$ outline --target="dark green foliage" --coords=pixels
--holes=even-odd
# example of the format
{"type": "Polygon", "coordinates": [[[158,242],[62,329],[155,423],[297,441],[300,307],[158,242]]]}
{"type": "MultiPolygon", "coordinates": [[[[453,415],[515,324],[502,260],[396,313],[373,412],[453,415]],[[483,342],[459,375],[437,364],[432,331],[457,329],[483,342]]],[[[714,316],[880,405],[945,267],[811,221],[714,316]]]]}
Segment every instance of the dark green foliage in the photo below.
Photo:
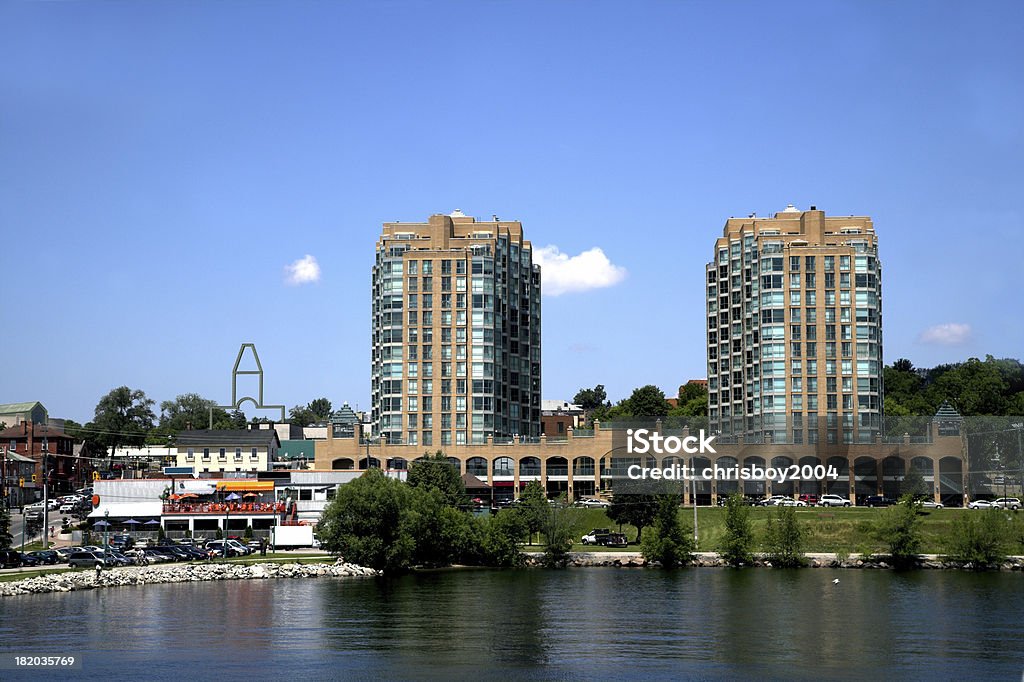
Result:
{"type": "Polygon", "coordinates": [[[723,559],[732,566],[736,566],[753,563],[754,539],[752,525],[750,519],[750,509],[744,501],[743,495],[738,492],[728,497],[726,505],[725,535],[722,541],[720,552],[723,559]]]}
{"type": "Polygon", "coordinates": [[[647,561],[657,562],[664,568],[673,568],[691,563],[693,559],[694,543],[691,535],[684,532],[679,520],[678,496],[670,495],[660,496],[653,531],[641,542],[642,552],[647,561]]]}
{"type": "Polygon", "coordinates": [[[669,405],[665,398],[664,392],[655,385],[647,385],[642,387],[635,389],[627,400],[625,406],[630,415],[635,418],[648,417],[662,417],[668,415],[669,405]]]}
{"type": "Polygon", "coordinates": [[[909,360],[901,359],[884,368],[885,411],[888,416],[918,415],[931,416],[946,399],[964,416],[993,415],[1020,415],[1024,406],[1024,366],[1016,359],[998,359],[988,354],[985,359],[971,358],[961,363],[943,365],[918,373],[909,360]]]}
{"type": "Polygon", "coordinates": [[[783,567],[798,567],[804,565],[805,559],[803,552],[804,536],[793,507],[780,507],[769,516],[766,527],[765,540],[764,544],[767,550],[767,558],[774,566],[783,567]]]}
{"type": "Polygon", "coordinates": [[[463,507],[466,502],[465,486],[459,474],[441,451],[437,451],[434,455],[411,463],[408,475],[407,482],[410,487],[428,490],[437,490],[442,494],[445,504],[455,507],[463,507]]]}
{"type": "Polygon", "coordinates": [[[307,408],[315,417],[315,421],[324,421],[330,418],[332,411],[332,406],[331,401],[324,397],[320,397],[308,403],[307,408]]]}
{"type": "Polygon", "coordinates": [[[621,493],[613,495],[611,505],[607,510],[607,515],[614,523],[633,525],[638,529],[637,542],[641,542],[643,528],[651,526],[654,522],[659,508],[659,496],[648,494],[621,493]]]}
{"type": "Polygon", "coordinates": [[[913,495],[908,493],[902,498],[898,504],[883,510],[876,523],[875,532],[876,537],[888,546],[891,561],[899,568],[909,568],[917,563],[922,543],[920,511],[922,505],[914,499],[913,495]]]}
{"type": "Polygon", "coordinates": [[[916,499],[927,497],[931,491],[921,472],[915,468],[911,467],[903,478],[901,482],[900,490],[903,495],[909,495],[916,499]]]}
{"type": "Polygon", "coordinates": [[[76,435],[84,438],[92,451],[101,453],[111,447],[132,446],[140,446],[144,444],[147,434],[154,427],[155,416],[152,409],[154,401],[148,398],[143,391],[122,386],[112,390],[99,401],[95,409],[93,421],[78,429],[76,435]]]}
{"type": "Polygon", "coordinates": [[[215,401],[206,399],[195,393],[179,394],[174,400],[163,401],[160,405],[160,426],[150,432],[148,440],[151,444],[165,444],[168,438],[190,428],[194,430],[206,429],[210,427],[210,410],[213,409],[213,428],[227,430],[246,428],[246,421],[244,413],[237,411],[228,412],[218,407],[215,401]]]}
{"type": "Polygon", "coordinates": [[[548,567],[563,567],[567,565],[576,533],[576,528],[580,520],[580,509],[560,505],[551,507],[548,514],[542,530],[546,545],[543,557],[544,565],[548,567]]]}
{"type": "Polygon", "coordinates": [[[582,389],[573,397],[573,403],[588,411],[599,407],[603,405],[607,399],[607,395],[604,386],[599,384],[594,389],[582,389]]]}
{"type": "Polygon", "coordinates": [[[400,481],[386,477],[379,469],[370,469],[360,477],[340,488],[336,497],[326,508],[318,528],[318,534],[323,547],[331,552],[343,555],[346,560],[378,570],[389,571],[403,571],[412,565],[416,544],[411,531],[412,489],[400,481]]]}
{"type": "Polygon", "coordinates": [[[544,526],[550,507],[544,490],[538,481],[531,481],[524,489],[519,499],[519,503],[515,511],[521,516],[529,535],[529,544],[533,544],[533,534],[540,532],[544,526]]]}
{"type": "Polygon", "coordinates": [[[1011,537],[1011,525],[1004,509],[991,509],[979,513],[967,512],[954,520],[954,530],[949,549],[949,557],[954,560],[972,564],[979,569],[999,564],[1005,560],[1011,537]]]}
{"type": "MultiPolygon", "coordinates": [[[[354,481],[341,487],[337,496],[326,508],[318,528],[318,538],[326,550],[345,556],[346,560],[387,572],[401,572],[416,566],[444,566],[456,563],[473,565],[512,566],[522,563],[518,541],[528,531],[520,510],[507,510],[492,518],[477,518],[449,504],[442,489],[426,484],[412,486],[388,477],[378,469],[371,469],[354,481]]],[[[452,469],[445,460],[444,466],[452,469]]]]}

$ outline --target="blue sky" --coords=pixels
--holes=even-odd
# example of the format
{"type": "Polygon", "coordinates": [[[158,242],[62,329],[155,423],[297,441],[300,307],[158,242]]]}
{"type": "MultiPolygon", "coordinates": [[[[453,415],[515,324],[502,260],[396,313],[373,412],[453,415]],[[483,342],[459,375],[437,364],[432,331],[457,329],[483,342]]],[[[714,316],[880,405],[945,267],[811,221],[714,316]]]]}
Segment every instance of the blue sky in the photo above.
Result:
{"type": "Polygon", "coordinates": [[[158,402],[192,390],[225,403],[230,397],[230,370],[240,343],[256,342],[266,373],[266,400],[294,405],[322,396],[367,408],[369,393],[369,285],[373,246],[383,221],[416,221],[459,208],[470,215],[522,220],[528,239],[572,257],[596,248],[624,275],[616,284],[544,297],[543,397],[570,398],[578,388],[603,382],[614,400],[649,382],[673,394],[680,382],[705,375],[703,269],[727,217],[816,205],[828,214],[873,216],[884,266],[885,360],[906,356],[922,367],[986,354],[1020,357],[1024,339],[1019,273],[1024,247],[1024,41],[1022,4],[975,2],[642,3],[10,2],[0,5],[0,224],[4,256],[0,287],[0,402],[42,400],[52,415],[87,421],[99,397],[118,384],[143,389],[158,402]],[[284,268],[308,254],[319,264],[319,281],[289,286],[284,268]]]}

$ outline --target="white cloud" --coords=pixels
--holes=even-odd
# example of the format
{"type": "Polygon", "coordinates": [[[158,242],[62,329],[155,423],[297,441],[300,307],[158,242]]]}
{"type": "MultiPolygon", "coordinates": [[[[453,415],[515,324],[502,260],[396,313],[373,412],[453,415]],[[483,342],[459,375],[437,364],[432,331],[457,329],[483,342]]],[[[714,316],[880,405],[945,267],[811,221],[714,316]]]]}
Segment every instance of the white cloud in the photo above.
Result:
{"type": "Polygon", "coordinates": [[[971,333],[971,328],[969,324],[955,323],[946,323],[937,325],[931,327],[922,332],[919,338],[920,342],[928,344],[949,345],[961,345],[965,343],[970,339],[971,333]]]}
{"type": "Polygon", "coordinates": [[[294,286],[320,281],[320,267],[315,257],[308,254],[302,258],[295,261],[285,267],[285,280],[287,284],[294,286]]]}
{"type": "Polygon", "coordinates": [[[626,269],[612,264],[601,248],[594,247],[575,256],[561,253],[557,246],[549,245],[534,250],[534,262],[541,264],[542,291],[545,295],[556,296],[566,293],[580,292],[612,286],[622,281],[627,275],[626,269]]]}

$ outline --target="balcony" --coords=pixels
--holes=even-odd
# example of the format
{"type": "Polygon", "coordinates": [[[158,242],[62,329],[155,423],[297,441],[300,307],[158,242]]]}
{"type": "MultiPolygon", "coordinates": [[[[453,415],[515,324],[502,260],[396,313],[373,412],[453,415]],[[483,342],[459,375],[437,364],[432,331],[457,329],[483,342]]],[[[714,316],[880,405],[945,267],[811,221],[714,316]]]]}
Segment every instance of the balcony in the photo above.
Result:
{"type": "Polygon", "coordinates": [[[186,515],[207,514],[211,515],[240,514],[268,514],[283,513],[285,509],[284,502],[263,502],[241,503],[206,502],[183,503],[173,502],[164,502],[162,512],[165,516],[179,514],[186,515]]]}

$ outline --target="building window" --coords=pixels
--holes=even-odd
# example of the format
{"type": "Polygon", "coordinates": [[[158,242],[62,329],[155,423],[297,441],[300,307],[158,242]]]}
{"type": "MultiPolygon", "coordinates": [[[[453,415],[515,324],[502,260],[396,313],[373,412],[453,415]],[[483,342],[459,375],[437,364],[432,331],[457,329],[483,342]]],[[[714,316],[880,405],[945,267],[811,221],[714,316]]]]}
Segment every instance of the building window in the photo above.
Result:
{"type": "Polygon", "coordinates": [[[256,448],[252,448],[251,451],[251,459],[253,460],[258,459],[258,449],[256,448]]]}
{"type": "Polygon", "coordinates": [[[204,461],[209,461],[210,459],[210,449],[208,448],[204,448],[202,457],[204,461]]]}
{"type": "Polygon", "coordinates": [[[192,448],[188,448],[187,451],[187,460],[192,461],[194,460],[194,449],[192,448]]]}
{"type": "Polygon", "coordinates": [[[219,460],[221,461],[226,460],[226,449],[224,448],[220,448],[219,451],[219,460]]]}

